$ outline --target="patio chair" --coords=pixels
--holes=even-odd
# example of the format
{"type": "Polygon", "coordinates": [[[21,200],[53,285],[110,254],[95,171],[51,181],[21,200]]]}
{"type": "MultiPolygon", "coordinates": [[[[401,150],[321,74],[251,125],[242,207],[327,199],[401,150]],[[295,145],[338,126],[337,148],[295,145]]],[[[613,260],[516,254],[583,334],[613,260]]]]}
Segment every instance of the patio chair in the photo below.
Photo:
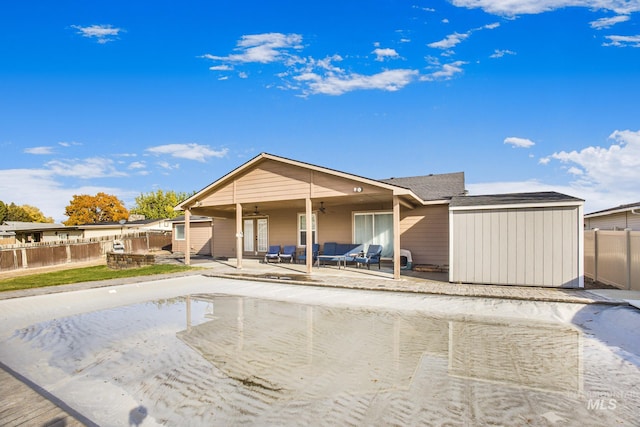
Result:
{"type": "Polygon", "coordinates": [[[296,256],[296,245],[285,245],[281,254],[280,252],[280,257],[281,261],[286,261],[287,259],[289,263],[291,263],[295,260],[296,256]]]}
{"type": "Polygon", "coordinates": [[[280,262],[280,245],[270,245],[264,259],[265,263],[272,262],[270,261],[276,262],[280,262]]]}
{"type": "MultiPolygon", "coordinates": [[[[316,262],[319,251],[320,245],[316,243],[315,242],[312,246],[312,264],[316,262]]],[[[306,263],[306,247],[301,253],[297,255],[297,261],[302,263],[306,263]]]]}
{"type": "Polygon", "coordinates": [[[380,270],[381,259],[382,245],[369,245],[366,253],[361,256],[354,257],[354,261],[356,262],[358,267],[361,264],[366,264],[369,270],[372,263],[377,263],[380,270]]]}

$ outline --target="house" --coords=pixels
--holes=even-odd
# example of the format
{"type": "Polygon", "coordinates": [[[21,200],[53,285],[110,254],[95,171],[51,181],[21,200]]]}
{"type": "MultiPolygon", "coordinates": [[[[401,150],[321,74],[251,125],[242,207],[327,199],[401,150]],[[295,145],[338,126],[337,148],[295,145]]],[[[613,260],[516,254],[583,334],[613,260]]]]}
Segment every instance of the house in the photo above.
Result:
{"type": "MultiPolygon", "coordinates": [[[[190,219],[190,253],[194,253],[200,255],[213,256],[213,241],[212,237],[213,231],[213,218],[204,216],[192,215],[190,219]]],[[[169,220],[172,225],[172,252],[180,252],[185,253],[186,249],[185,230],[185,215],[169,220]]]]}
{"type": "Polygon", "coordinates": [[[13,243],[17,244],[21,244],[45,242],[54,242],[72,240],[76,240],[82,237],[82,232],[75,227],[68,227],[62,224],[50,223],[27,222],[15,221],[6,221],[0,227],[2,234],[9,236],[13,235],[15,239],[13,243]]]}
{"type": "MultiPolygon", "coordinates": [[[[452,246],[452,236],[458,238],[458,224],[479,209],[491,216],[491,221],[500,220],[503,213],[520,210],[532,212],[544,221],[552,211],[550,220],[558,227],[564,220],[582,229],[582,200],[552,193],[537,193],[526,203],[507,203],[509,198],[489,200],[489,205],[467,206],[459,202],[453,215],[449,212],[452,200],[465,200],[464,172],[377,180],[265,153],[261,153],[179,204],[176,209],[185,211],[184,247],[191,247],[191,216],[198,215],[212,218],[212,256],[235,258],[238,268],[242,268],[242,258],[262,258],[271,244],[295,245],[306,254],[306,273],[312,273],[312,244],[331,242],[383,245],[383,257],[393,263],[393,277],[399,279],[401,270],[400,252],[409,250],[414,264],[430,264],[440,266],[458,265],[459,246],[452,246]],[[555,210],[571,210],[572,220],[555,214],[555,210]]],[[[582,286],[582,261],[571,265],[570,278],[558,283],[545,271],[542,286],[582,286]]],[[[571,240],[562,250],[577,252],[572,256],[579,257],[581,242],[575,233],[563,233],[561,239],[571,240]]],[[[478,236],[476,244],[483,245],[490,236],[478,236]]],[[[512,237],[517,240],[522,232],[517,227],[512,237]]],[[[185,264],[190,262],[190,251],[185,251],[185,264]]],[[[517,256],[534,256],[523,251],[517,256]]],[[[511,215],[507,215],[506,224],[511,224],[511,215]]],[[[527,247],[517,246],[515,250],[524,251],[527,247]]],[[[497,244],[509,244],[510,238],[497,244]]],[[[517,281],[509,284],[522,284],[517,281]]]]}
{"type": "Polygon", "coordinates": [[[627,204],[587,214],[584,215],[584,226],[585,230],[591,230],[595,229],[606,230],[624,230],[628,229],[636,231],[640,231],[640,202],[627,204]]]}

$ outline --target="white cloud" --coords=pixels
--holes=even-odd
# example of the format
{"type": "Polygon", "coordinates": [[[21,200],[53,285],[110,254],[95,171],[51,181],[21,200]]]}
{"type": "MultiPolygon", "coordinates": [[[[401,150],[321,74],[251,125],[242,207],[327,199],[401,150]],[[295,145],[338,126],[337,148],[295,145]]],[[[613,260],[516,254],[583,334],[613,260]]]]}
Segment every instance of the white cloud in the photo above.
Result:
{"type": "Polygon", "coordinates": [[[484,30],[492,30],[497,28],[501,25],[497,22],[481,26],[483,27],[474,28],[470,30],[465,33],[460,33],[456,32],[447,36],[443,39],[439,41],[427,44],[428,47],[440,49],[444,50],[448,50],[456,46],[471,36],[474,32],[484,30]]]}
{"type": "Polygon", "coordinates": [[[38,155],[47,155],[52,153],[53,152],[53,148],[49,146],[42,146],[38,147],[25,148],[23,153],[38,155]]]}
{"type": "Polygon", "coordinates": [[[504,16],[513,16],[527,14],[538,14],[568,7],[581,7],[593,10],[608,10],[613,11],[619,14],[628,14],[633,12],[640,11],[640,2],[637,0],[631,0],[627,1],[621,0],[521,0],[517,1],[511,0],[450,0],[453,5],[470,9],[479,8],[488,13],[504,16]]]}
{"type": "Polygon", "coordinates": [[[146,166],[145,162],[133,162],[129,164],[128,169],[134,170],[135,169],[142,169],[146,168],[146,166]]]}
{"type": "Polygon", "coordinates": [[[376,56],[376,61],[383,61],[387,59],[394,59],[399,58],[399,54],[393,49],[389,48],[376,48],[373,52],[376,56]]]}
{"type": "Polygon", "coordinates": [[[540,163],[538,164],[546,165],[550,163],[551,159],[550,157],[543,157],[545,158],[540,158],[538,162],[540,163]]]}
{"type": "Polygon", "coordinates": [[[454,76],[463,72],[462,66],[468,63],[464,61],[456,61],[451,63],[442,65],[440,70],[433,72],[430,74],[421,76],[420,80],[425,81],[448,80],[454,77],[454,76]]]}
{"type": "Polygon", "coordinates": [[[127,176],[127,174],[116,169],[112,160],[99,157],[92,157],[94,158],[65,160],[54,160],[46,163],[45,165],[53,175],[85,179],[109,177],[118,177],[127,176]]]}
{"type": "Polygon", "coordinates": [[[95,38],[99,44],[104,44],[111,41],[115,40],[120,33],[124,31],[120,28],[115,28],[110,25],[95,25],[87,26],[71,25],[72,28],[76,29],[78,34],[88,38],[95,38]]]}
{"type": "Polygon", "coordinates": [[[496,49],[492,55],[490,55],[490,58],[501,58],[505,56],[506,55],[516,55],[516,53],[510,50],[500,50],[496,49]]]}
{"type": "Polygon", "coordinates": [[[603,29],[609,28],[616,24],[630,20],[630,17],[627,15],[618,15],[618,16],[603,18],[590,22],[591,27],[598,30],[603,29]]]}
{"type": "Polygon", "coordinates": [[[233,67],[225,64],[226,65],[221,65],[213,66],[209,67],[209,70],[216,71],[228,71],[233,70],[233,67]]]}
{"type": "Polygon", "coordinates": [[[603,43],[603,46],[626,47],[628,46],[635,47],[640,47],[640,35],[632,36],[626,36],[612,35],[610,36],[604,36],[611,41],[608,43],[603,43]]]}
{"type": "Polygon", "coordinates": [[[165,161],[161,161],[157,163],[162,169],[169,170],[176,170],[180,168],[180,165],[176,163],[177,164],[173,164],[173,165],[165,161]]]}
{"type": "Polygon", "coordinates": [[[298,34],[264,33],[265,34],[248,35],[244,35],[238,43],[236,49],[239,53],[226,56],[220,56],[208,54],[202,55],[203,58],[219,61],[235,63],[269,63],[281,60],[283,57],[288,55],[288,50],[293,49],[298,50],[302,49],[302,36],[298,34]]]}
{"type": "Polygon", "coordinates": [[[439,41],[427,44],[428,47],[440,49],[449,49],[457,45],[469,37],[470,33],[466,33],[462,34],[456,32],[447,36],[443,39],[439,41]]]}
{"type": "Polygon", "coordinates": [[[615,142],[609,148],[595,147],[588,147],[581,150],[568,152],[563,151],[554,153],[549,157],[569,166],[571,173],[576,176],[575,167],[582,171],[580,183],[601,188],[613,188],[631,190],[636,192],[640,181],[640,131],[614,131],[609,138],[615,142]]]}
{"type": "Polygon", "coordinates": [[[210,157],[216,157],[220,158],[226,156],[228,149],[217,150],[212,150],[209,146],[192,143],[187,144],[169,144],[148,148],[146,151],[156,155],[167,154],[173,157],[181,158],[203,162],[210,157]]]}
{"type": "Polygon", "coordinates": [[[512,145],[513,148],[529,148],[535,145],[535,143],[529,139],[517,137],[508,137],[504,139],[504,144],[507,144],[512,145]]]}
{"type": "Polygon", "coordinates": [[[296,76],[294,79],[306,85],[307,89],[304,93],[316,94],[339,95],[356,90],[366,90],[375,89],[387,91],[396,91],[400,89],[413,81],[419,73],[414,70],[402,69],[384,71],[373,75],[362,75],[354,73],[350,74],[336,74],[330,73],[325,76],[310,72],[296,76]]]}

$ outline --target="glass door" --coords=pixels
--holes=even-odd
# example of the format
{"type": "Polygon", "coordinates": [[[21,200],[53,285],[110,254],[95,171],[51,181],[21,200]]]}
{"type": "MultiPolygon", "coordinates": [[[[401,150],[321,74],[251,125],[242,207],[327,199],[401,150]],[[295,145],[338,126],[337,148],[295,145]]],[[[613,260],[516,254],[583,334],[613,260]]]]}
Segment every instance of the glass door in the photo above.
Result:
{"type": "Polygon", "coordinates": [[[245,218],[243,221],[243,233],[244,237],[243,244],[243,251],[245,256],[255,256],[264,255],[268,250],[268,218],[245,218]]]}

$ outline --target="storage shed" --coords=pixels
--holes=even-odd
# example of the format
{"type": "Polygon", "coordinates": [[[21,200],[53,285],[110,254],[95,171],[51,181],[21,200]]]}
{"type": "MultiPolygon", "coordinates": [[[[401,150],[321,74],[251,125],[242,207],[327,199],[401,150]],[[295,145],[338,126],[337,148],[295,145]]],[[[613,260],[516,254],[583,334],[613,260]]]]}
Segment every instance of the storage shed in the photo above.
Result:
{"type": "Polygon", "coordinates": [[[539,192],[492,195],[453,197],[449,205],[450,249],[450,261],[449,280],[456,283],[469,283],[553,287],[577,288],[584,286],[584,271],[583,200],[555,192],[539,192]]]}

